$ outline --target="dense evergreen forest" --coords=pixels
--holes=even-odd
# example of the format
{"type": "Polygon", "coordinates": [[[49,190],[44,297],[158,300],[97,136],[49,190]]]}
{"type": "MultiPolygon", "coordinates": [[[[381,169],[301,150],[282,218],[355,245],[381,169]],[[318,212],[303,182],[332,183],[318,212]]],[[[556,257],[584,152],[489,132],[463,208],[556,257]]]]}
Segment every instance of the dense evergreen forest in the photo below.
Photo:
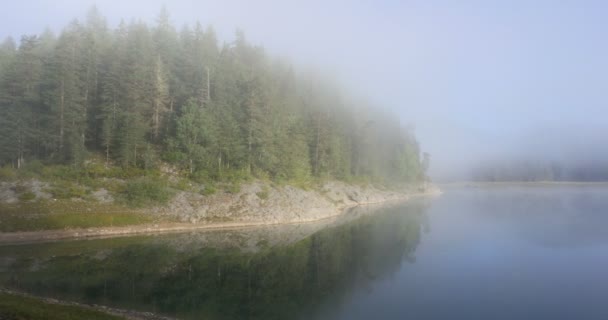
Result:
{"type": "Polygon", "coordinates": [[[343,96],[335,85],[310,72],[297,72],[289,63],[270,57],[261,47],[250,44],[242,31],[237,31],[234,40],[220,43],[212,27],[204,27],[199,23],[178,29],[171,24],[168,12],[163,9],[152,26],[142,22],[121,23],[114,29],[110,28],[101,14],[93,7],[84,22],[73,21],[57,35],[48,30],[39,35],[24,35],[18,43],[9,37],[0,46],[0,165],[20,169],[32,162],[77,167],[86,166],[92,159],[107,166],[153,170],[165,162],[179,168],[184,175],[202,179],[221,179],[225,175],[236,174],[287,181],[326,178],[346,180],[356,178],[388,182],[409,182],[423,179],[429,156],[421,157],[419,147],[412,132],[401,125],[398,118],[351,97],[343,96]]]}

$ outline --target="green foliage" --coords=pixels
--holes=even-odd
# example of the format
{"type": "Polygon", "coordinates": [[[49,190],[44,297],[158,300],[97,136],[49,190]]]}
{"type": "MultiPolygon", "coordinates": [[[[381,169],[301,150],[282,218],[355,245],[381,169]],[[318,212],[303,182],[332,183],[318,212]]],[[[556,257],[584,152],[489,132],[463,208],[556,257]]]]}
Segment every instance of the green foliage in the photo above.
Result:
{"type": "Polygon", "coordinates": [[[6,166],[0,167],[0,181],[12,181],[16,179],[17,179],[17,174],[16,170],[12,168],[8,165],[4,165],[6,166]]]}
{"type": "Polygon", "coordinates": [[[128,182],[123,192],[124,198],[129,205],[138,207],[146,205],[159,205],[167,203],[172,198],[173,192],[166,186],[167,182],[160,179],[143,177],[128,182]]]}
{"type": "Polygon", "coordinates": [[[217,191],[216,187],[215,186],[211,184],[208,184],[204,186],[201,192],[202,195],[208,196],[216,193],[217,191]]]}
{"type": "Polygon", "coordinates": [[[199,183],[204,183],[213,179],[211,175],[205,170],[201,170],[203,169],[195,171],[189,175],[189,178],[193,181],[199,183]]]}
{"type": "Polygon", "coordinates": [[[239,183],[251,180],[252,176],[248,174],[246,170],[240,169],[236,170],[229,170],[222,172],[222,175],[216,178],[220,181],[231,183],[239,183]]]}
{"type": "Polygon", "coordinates": [[[42,177],[51,181],[62,180],[72,181],[76,181],[83,177],[81,169],[72,166],[58,165],[52,165],[50,166],[45,166],[41,175],[42,177]]]}
{"type": "Polygon", "coordinates": [[[183,191],[193,191],[193,186],[192,181],[191,181],[188,179],[178,179],[178,180],[170,184],[172,188],[183,191]]]}
{"type": "Polygon", "coordinates": [[[106,166],[100,163],[92,162],[79,167],[59,165],[55,165],[45,166],[42,171],[42,174],[35,176],[51,181],[73,181],[86,182],[92,180],[107,178],[110,179],[114,178],[119,179],[130,179],[145,176],[158,176],[161,174],[156,170],[147,170],[137,167],[126,167],[106,166]]]}
{"type": "MultiPolygon", "coordinates": [[[[18,168],[20,177],[48,176],[53,179],[77,181],[88,184],[99,178],[133,179],[155,172],[161,159],[175,165],[193,180],[204,183],[211,181],[237,183],[254,177],[309,186],[317,179],[368,179],[385,183],[423,181],[430,157],[420,158],[420,149],[413,133],[402,126],[395,116],[354,99],[342,96],[337,86],[312,73],[295,72],[290,64],[269,57],[261,47],[250,44],[242,31],[237,32],[233,45],[221,46],[212,28],[203,29],[200,25],[177,34],[165,11],[159,24],[151,27],[142,22],[122,23],[114,30],[108,29],[97,12],[85,24],[71,23],[56,38],[49,34],[23,37],[19,46],[6,42],[0,49],[0,165],[18,168]],[[92,163],[86,160],[92,155],[97,158],[92,163]]],[[[9,170],[1,169],[0,178],[12,179],[9,170]]]]}
{"type": "Polygon", "coordinates": [[[29,188],[25,185],[21,183],[17,183],[14,188],[13,187],[15,193],[19,194],[24,193],[29,191],[29,188]]]}
{"type": "Polygon", "coordinates": [[[0,232],[33,231],[74,228],[86,228],[120,226],[137,225],[151,222],[155,220],[153,216],[141,213],[137,210],[118,205],[79,201],[63,200],[35,201],[33,202],[23,202],[16,204],[0,204],[0,232]]]}
{"type": "Polygon", "coordinates": [[[67,181],[58,181],[54,182],[51,188],[47,191],[50,192],[54,198],[59,199],[73,199],[71,198],[83,199],[87,197],[90,192],[87,188],[79,184],[67,181]]]}
{"type": "Polygon", "coordinates": [[[226,191],[227,192],[231,194],[236,194],[240,192],[241,191],[241,187],[239,183],[235,182],[228,184],[225,189],[226,191]]]}
{"type": "Polygon", "coordinates": [[[23,167],[23,171],[27,172],[25,173],[34,176],[38,176],[42,174],[44,170],[44,164],[39,160],[35,159],[35,160],[29,162],[23,167]]]}
{"type": "Polygon", "coordinates": [[[1,224],[0,231],[6,232],[25,231],[58,230],[62,229],[79,228],[112,227],[135,225],[151,222],[153,220],[140,214],[126,213],[89,213],[78,212],[74,213],[48,214],[45,215],[32,217],[22,216],[6,216],[0,217],[1,224]]]}
{"type": "Polygon", "coordinates": [[[102,164],[98,163],[92,163],[85,165],[82,169],[82,173],[88,177],[95,179],[105,178],[112,177],[111,170],[107,167],[102,164]]]}
{"type": "Polygon", "coordinates": [[[150,170],[157,168],[158,164],[158,156],[156,152],[151,145],[151,144],[148,143],[144,149],[142,156],[142,163],[143,169],[147,171],[150,170]]]}
{"type": "Polygon", "coordinates": [[[20,201],[30,201],[35,199],[36,197],[36,196],[33,192],[29,191],[22,193],[18,197],[20,201]]]}
{"type": "Polygon", "coordinates": [[[261,191],[256,193],[256,194],[260,199],[264,200],[268,199],[269,195],[269,190],[268,186],[264,185],[261,191]]]}

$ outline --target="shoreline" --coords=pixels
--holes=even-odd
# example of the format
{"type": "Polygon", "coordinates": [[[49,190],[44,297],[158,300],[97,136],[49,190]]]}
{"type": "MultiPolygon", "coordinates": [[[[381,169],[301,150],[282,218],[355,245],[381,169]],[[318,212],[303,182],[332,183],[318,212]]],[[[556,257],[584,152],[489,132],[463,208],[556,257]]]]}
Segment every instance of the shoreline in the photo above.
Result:
{"type": "Polygon", "coordinates": [[[161,234],[180,233],[194,231],[234,230],[266,226],[298,224],[303,224],[332,219],[347,213],[349,209],[361,206],[366,206],[375,205],[392,202],[405,202],[415,198],[434,196],[442,194],[440,190],[433,190],[424,192],[405,194],[401,197],[397,198],[388,198],[380,201],[358,202],[354,204],[344,205],[328,209],[336,212],[325,216],[292,221],[288,220],[275,222],[275,221],[262,222],[258,221],[244,221],[197,223],[184,223],[186,222],[147,224],[120,227],[73,229],[49,230],[35,231],[5,232],[0,232],[0,246],[52,242],[68,240],[77,240],[110,238],[134,236],[140,235],[161,234]]]}

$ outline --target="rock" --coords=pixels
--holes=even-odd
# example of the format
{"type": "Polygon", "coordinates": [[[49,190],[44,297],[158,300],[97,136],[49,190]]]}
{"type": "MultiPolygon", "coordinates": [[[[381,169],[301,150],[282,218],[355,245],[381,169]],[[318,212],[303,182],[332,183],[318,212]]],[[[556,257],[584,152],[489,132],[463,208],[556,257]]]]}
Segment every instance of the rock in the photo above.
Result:
{"type": "Polygon", "coordinates": [[[335,181],[329,182],[322,186],[320,191],[305,190],[290,186],[272,187],[261,181],[257,181],[241,186],[240,191],[234,194],[219,191],[211,195],[203,196],[197,193],[183,191],[178,193],[167,206],[155,208],[155,212],[176,217],[181,221],[193,223],[206,222],[228,221],[254,223],[277,223],[304,222],[322,219],[337,215],[345,208],[361,204],[376,203],[390,200],[407,198],[406,193],[382,190],[370,186],[366,187],[353,185],[335,181]],[[259,195],[262,190],[265,194],[263,200],[259,195]]]}
{"type": "Polygon", "coordinates": [[[0,185],[0,202],[3,203],[9,203],[7,204],[16,203],[18,200],[17,195],[15,191],[14,192],[15,183],[1,182],[0,185]]]}
{"type": "Polygon", "coordinates": [[[49,187],[49,184],[38,180],[31,180],[27,182],[26,181],[25,186],[30,188],[31,192],[35,194],[36,196],[36,200],[43,199],[49,199],[51,198],[51,194],[43,191],[49,187]]]}
{"type": "Polygon", "coordinates": [[[32,200],[50,199],[52,195],[44,191],[50,184],[34,179],[31,180],[15,182],[0,182],[0,203],[15,203],[19,201],[19,195],[27,192],[31,192],[36,197],[32,200]]]}
{"type": "Polygon", "coordinates": [[[106,189],[102,188],[101,188],[91,194],[93,198],[97,201],[101,203],[113,203],[114,199],[112,195],[106,189]]]}

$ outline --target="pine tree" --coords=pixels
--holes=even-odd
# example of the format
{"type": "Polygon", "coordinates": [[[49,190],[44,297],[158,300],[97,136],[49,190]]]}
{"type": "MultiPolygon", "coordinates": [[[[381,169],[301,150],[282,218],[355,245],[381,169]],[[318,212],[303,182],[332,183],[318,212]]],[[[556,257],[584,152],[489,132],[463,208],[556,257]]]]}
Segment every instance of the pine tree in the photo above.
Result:
{"type": "Polygon", "coordinates": [[[123,86],[126,77],[123,67],[123,63],[126,53],[126,26],[122,22],[112,37],[111,46],[107,47],[102,58],[102,68],[99,76],[101,83],[99,87],[100,92],[99,97],[99,104],[97,108],[96,120],[101,128],[100,132],[98,133],[101,137],[100,145],[104,153],[106,166],[109,165],[112,154],[117,154],[118,128],[119,115],[122,110],[122,104],[125,96],[123,86]]]}
{"type": "Polygon", "coordinates": [[[54,54],[51,58],[49,73],[50,84],[46,96],[51,107],[52,121],[56,137],[56,146],[55,151],[60,161],[64,160],[78,165],[84,161],[86,152],[85,143],[86,139],[85,134],[87,126],[86,101],[88,92],[87,83],[87,69],[83,47],[84,28],[75,20],[59,37],[54,54]]]}
{"type": "Polygon", "coordinates": [[[177,120],[176,131],[176,138],[178,142],[179,150],[186,155],[186,163],[191,174],[199,168],[203,167],[207,163],[208,147],[213,139],[210,133],[210,127],[212,123],[208,113],[203,110],[197,103],[195,99],[191,99],[182,109],[182,114],[177,120]]]}
{"type": "Polygon", "coordinates": [[[153,114],[152,119],[153,137],[155,141],[159,140],[161,132],[161,127],[164,121],[164,116],[169,110],[167,106],[170,100],[169,96],[168,77],[165,67],[160,56],[158,54],[154,68],[154,77],[153,100],[153,114]]]}
{"type": "Polygon", "coordinates": [[[39,42],[37,36],[23,36],[19,48],[12,59],[3,67],[1,85],[0,103],[2,135],[0,142],[0,148],[3,162],[10,163],[17,168],[21,168],[25,164],[26,158],[34,153],[37,140],[41,138],[41,133],[36,130],[37,126],[36,122],[35,111],[41,103],[40,92],[42,73],[42,61],[37,50],[39,42]]]}
{"type": "Polygon", "coordinates": [[[246,172],[254,176],[307,183],[311,178],[348,179],[354,177],[389,183],[422,181],[428,168],[428,156],[421,158],[419,146],[413,134],[390,115],[379,112],[368,103],[341,96],[337,86],[313,73],[296,73],[288,63],[269,57],[263,49],[248,42],[242,31],[237,31],[235,39],[220,46],[214,30],[196,23],[193,28],[186,26],[178,34],[171,23],[168,11],[164,7],[152,28],[142,22],[122,23],[111,32],[103,17],[94,6],[89,12],[83,25],[74,21],[56,37],[48,29],[39,36],[23,37],[19,47],[9,38],[0,47],[0,165],[10,164],[21,168],[26,160],[38,158],[47,162],[81,165],[89,152],[102,153],[108,166],[114,161],[126,167],[154,168],[159,159],[171,161],[196,176],[222,180],[227,172],[246,172]]]}

